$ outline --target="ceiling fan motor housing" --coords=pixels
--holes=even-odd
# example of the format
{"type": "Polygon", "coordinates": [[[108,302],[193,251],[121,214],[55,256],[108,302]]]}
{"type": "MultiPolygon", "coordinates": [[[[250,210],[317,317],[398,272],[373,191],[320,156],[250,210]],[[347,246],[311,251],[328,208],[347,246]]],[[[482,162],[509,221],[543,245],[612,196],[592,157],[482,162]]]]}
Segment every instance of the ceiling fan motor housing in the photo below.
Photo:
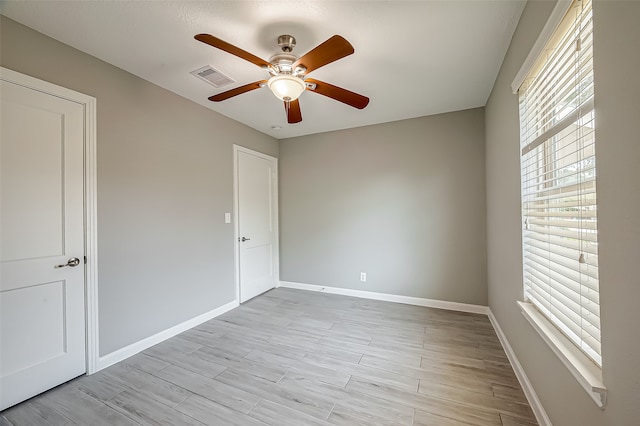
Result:
{"type": "Polygon", "coordinates": [[[277,40],[279,46],[281,47],[282,51],[287,53],[292,52],[296,44],[296,38],[290,35],[280,35],[277,40]]]}
{"type": "Polygon", "coordinates": [[[294,70],[292,66],[299,58],[298,56],[292,53],[294,46],[295,48],[296,42],[295,37],[288,35],[280,35],[278,38],[278,45],[282,48],[282,53],[278,53],[270,57],[269,61],[273,67],[276,75],[283,74],[291,74],[297,76],[305,73],[306,68],[302,66],[297,66],[294,70]]]}
{"type": "Polygon", "coordinates": [[[269,61],[272,65],[277,71],[277,74],[293,74],[292,64],[298,60],[297,56],[291,53],[284,53],[278,53],[270,57],[269,61]]]}

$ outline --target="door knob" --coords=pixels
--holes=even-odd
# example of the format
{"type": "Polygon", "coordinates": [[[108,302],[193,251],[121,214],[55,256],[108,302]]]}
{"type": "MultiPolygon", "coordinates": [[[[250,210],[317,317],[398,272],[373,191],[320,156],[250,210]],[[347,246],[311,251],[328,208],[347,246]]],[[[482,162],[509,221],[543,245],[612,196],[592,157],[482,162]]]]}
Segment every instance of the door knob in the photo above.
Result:
{"type": "Polygon", "coordinates": [[[249,238],[242,237],[241,240],[243,242],[248,241],[251,239],[249,238]]]}
{"type": "Polygon", "coordinates": [[[70,258],[66,264],[57,265],[56,268],[69,267],[75,267],[79,265],[80,264],[80,260],[76,257],[72,257],[74,258],[70,258]]]}

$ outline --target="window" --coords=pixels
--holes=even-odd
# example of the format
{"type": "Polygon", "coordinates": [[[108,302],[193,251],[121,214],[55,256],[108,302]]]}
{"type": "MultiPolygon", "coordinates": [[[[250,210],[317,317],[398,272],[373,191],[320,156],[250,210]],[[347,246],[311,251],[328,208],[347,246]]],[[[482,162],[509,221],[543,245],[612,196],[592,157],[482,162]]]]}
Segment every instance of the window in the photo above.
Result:
{"type": "Polygon", "coordinates": [[[594,98],[591,0],[576,0],[571,5],[518,90],[520,112],[524,298],[528,301],[593,361],[601,366],[596,193],[596,175],[594,98]]]}

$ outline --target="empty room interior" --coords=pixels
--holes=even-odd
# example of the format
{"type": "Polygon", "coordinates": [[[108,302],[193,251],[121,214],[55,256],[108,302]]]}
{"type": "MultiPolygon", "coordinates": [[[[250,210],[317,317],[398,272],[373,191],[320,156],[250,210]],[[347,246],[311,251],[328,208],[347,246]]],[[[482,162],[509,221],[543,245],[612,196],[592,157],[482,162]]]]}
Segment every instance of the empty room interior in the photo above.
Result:
{"type": "Polygon", "coordinates": [[[1,154],[0,425],[345,425],[630,426],[640,424],[640,279],[640,131],[640,1],[591,0],[335,1],[1,1],[0,6],[1,154]]]}

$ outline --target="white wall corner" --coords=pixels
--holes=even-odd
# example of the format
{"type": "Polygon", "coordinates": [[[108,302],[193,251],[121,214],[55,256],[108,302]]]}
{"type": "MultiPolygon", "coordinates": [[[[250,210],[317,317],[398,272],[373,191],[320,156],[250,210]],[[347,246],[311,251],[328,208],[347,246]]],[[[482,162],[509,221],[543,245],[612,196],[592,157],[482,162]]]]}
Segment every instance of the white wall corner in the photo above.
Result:
{"type": "Polygon", "coordinates": [[[239,306],[238,302],[235,300],[226,304],[162,331],[103,356],[99,357],[96,372],[128,358],[153,346],[179,334],[225,313],[239,306]]]}
{"type": "Polygon", "coordinates": [[[455,311],[488,315],[489,309],[487,306],[439,300],[407,296],[350,289],[285,281],[279,281],[277,287],[289,288],[328,293],[368,299],[392,302],[455,311]]]}
{"type": "Polygon", "coordinates": [[[540,426],[553,426],[545,410],[525,372],[507,338],[500,326],[496,318],[490,309],[488,309],[488,316],[493,326],[507,356],[513,368],[517,378],[540,426]]]}

